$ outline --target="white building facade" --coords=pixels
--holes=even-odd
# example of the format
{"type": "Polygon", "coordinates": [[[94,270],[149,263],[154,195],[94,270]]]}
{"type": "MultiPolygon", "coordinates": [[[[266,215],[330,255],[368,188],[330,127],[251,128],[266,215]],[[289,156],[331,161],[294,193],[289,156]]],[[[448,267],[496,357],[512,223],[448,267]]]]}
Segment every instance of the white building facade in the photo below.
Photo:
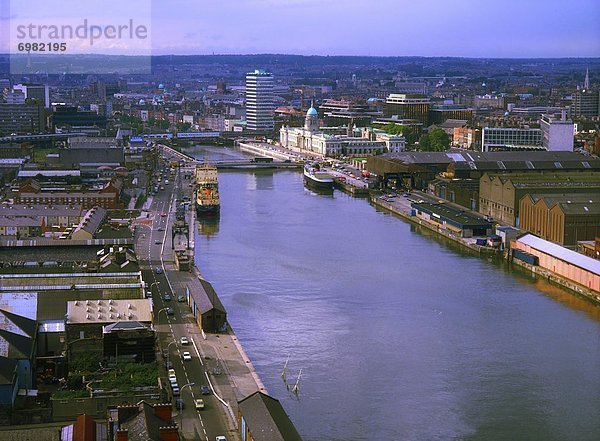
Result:
{"type": "Polygon", "coordinates": [[[325,157],[368,155],[373,155],[390,152],[402,152],[405,148],[406,142],[404,136],[390,135],[382,131],[375,131],[368,129],[361,130],[360,136],[354,136],[356,129],[351,131],[351,136],[327,133],[318,127],[318,112],[311,106],[306,115],[305,124],[302,128],[283,126],[280,130],[280,144],[284,147],[294,151],[310,153],[325,157]]]}

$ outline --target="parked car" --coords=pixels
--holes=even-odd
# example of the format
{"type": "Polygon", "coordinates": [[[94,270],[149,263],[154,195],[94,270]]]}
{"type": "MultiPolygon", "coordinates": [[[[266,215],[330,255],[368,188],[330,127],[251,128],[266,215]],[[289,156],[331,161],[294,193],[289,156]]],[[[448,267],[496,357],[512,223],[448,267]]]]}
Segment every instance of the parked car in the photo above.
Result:
{"type": "Polygon", "coordinates": [[[179,396],[180,394],[180,390],[177,384],[173,384],[171,385],[173,396],[179,396]]]}
{"type": "Polygon", "coordinates": [[[183,399],[179,398],[176,401],[176,408],[180,410],[183,410],[185,408],[185,404],[183,399]]]}

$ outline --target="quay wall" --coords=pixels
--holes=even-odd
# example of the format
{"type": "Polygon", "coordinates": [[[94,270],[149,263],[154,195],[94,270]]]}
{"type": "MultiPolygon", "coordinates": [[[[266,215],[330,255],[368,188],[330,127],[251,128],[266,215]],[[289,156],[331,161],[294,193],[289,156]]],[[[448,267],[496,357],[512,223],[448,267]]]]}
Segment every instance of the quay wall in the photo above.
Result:
{"type": "Polygon", "coordinates": [[[464,247],[484,255],[493,255],[501,253],[499,249],[483,246],[468,242],[457,236],[448,230],[441,229],[436,225],[431,224],[410,214],[410,212],[407,212],[372,195],[370,196],[370,202],[377,207],[382,208],[395,214],[407,221],[428,229],[464,247]]]}

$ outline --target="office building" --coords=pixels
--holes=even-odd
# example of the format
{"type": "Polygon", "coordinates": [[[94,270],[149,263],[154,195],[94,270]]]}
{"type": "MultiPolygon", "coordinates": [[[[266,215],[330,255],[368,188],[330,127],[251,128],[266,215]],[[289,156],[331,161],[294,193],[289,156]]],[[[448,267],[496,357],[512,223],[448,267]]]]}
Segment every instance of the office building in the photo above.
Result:
{"type": "Polygon", "coordinates": [[[585,90],[585,89],[576,92],[573,96],[571,107],[571,115],[579,117],[598,117],[600,114],[600,91],[596,90],[585,90]]]}
{"type": "Polygon", "coordinates": [[[574,125],[572,120],[566,118],[566,110],[563,110],[560,118],[554,115],[543,115],[540,120],[540,124],[542,135],[542,144],[545,149],[549,151],[573,151],[574,143],[574,125]]]}
{"type": "Polygon", "coordinates": [[[25,104],[25,102],[26,98],[24,93],[20,90],[12,90],[6,89],[3,94],[4,98],[4,102],[8,104],[25,104]]]}
{"type": "Polygon", "coordinates": [[[326,126],[346,126],[349,124],[361,127],[370,125],[373,118],[382,117],[381,112],[367,102],[360,100],[338,99],[326,99],[320,106],[320,111],[326,126]]]}
{"type": "Polygon", "coordinates": [[[18,104],[0,103],[0,135],[9,135],[13,133],[20,134],[36,134],[44,131],[46,126],[44,109],[39,103],[18,104]]]}
{"type": "Polygon", "coordinates": [[[26,100],[34,100],[44,107],[49,109],[50,105],[49,86],[40,84],[22,83],[24,84],[18,84],[13,86],[14,91],[20,90],[24,95],[26,100]]]}
{"type": "Polygon", "coordinates": [[[441,124],[450,119],[456,119],[470,121],[473,119],[473,109],[460,105],[437,105],[430,107],[428,119],[430,124],[441,124]]]}
{"type": "Polygon", "coordinates": [[[263,70],[257,70],[250,72],[246,75],[246,111],[247,129],[251,131],[261,131],[265,132],[274,130],[274,113],[273,90],[274,82],[273,75],[263,70]]]}
{"type": "Polygon", "coordinates": [[[482,152],[505,150],[539,150],[543,148],[542,137],[542,132],[540,129],[524,128],[489,127],[484,127],[482,131],[482,152]]]}
{"type": "Polygon", "coordinates": [[[389,117],[396,116],[400,119],[414,119],[421,123],[425,126],[429,125],[428,117],[430,105],[430,99],[424,95],[416,94],[390,94],[387,98],[384,107],[384,116],[389,117]]]}

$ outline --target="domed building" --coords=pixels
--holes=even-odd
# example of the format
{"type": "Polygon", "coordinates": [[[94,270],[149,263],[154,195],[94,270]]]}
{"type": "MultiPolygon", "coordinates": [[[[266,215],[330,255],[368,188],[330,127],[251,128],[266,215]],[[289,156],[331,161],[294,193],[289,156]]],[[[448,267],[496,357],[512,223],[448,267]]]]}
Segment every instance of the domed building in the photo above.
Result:
{"type": "Polygon", "coordinates": [[[405,149],[405,137],[380,133],[371,133],[371,129],[358,129],[352,125],[348,127],[329,127],[320,128],[318,112],[312,103],[306,114],[304,127],[295,127],[283,126],[280,130],[280,144],[287,149],[302,152],[308,152],[322,156],[361,155],[376,154],[386,152],[399,152],[405,149]]]}
{"type": "Polygon", "coordinates": [[[305,121],[304,129],[309,131],[312,132],[316,132],[319,130],[318,117],[318,113],[316,109],[314,108],[312,102],[311,105],[306,114],[305,121]]]}

